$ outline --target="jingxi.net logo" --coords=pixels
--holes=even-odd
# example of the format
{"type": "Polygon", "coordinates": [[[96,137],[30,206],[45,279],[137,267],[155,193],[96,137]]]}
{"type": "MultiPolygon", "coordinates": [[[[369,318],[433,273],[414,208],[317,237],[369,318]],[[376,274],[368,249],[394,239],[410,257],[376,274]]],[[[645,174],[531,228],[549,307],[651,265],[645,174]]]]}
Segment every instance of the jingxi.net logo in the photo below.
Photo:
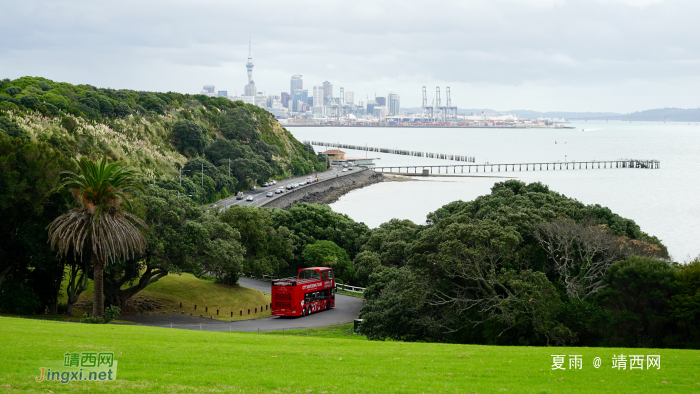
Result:
{"type": "Polygon", "coordinates": [[[40,375],[34,378],[36,382],[51,381],[56,381],[64,384],[73,381],[115,381],[117,376],[117,360],[114,360],[114,352],[88,352],[72,353],[68,352],[64,354],[63,363],[57,362],[53,363],[49,366],[39,367],[40,375]]]}

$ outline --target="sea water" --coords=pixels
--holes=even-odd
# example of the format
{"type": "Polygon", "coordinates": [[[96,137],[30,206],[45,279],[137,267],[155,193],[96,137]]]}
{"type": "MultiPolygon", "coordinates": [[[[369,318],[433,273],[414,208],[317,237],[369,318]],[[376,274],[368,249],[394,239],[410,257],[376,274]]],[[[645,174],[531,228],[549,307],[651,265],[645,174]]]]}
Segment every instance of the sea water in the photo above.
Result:
{"type": "MultiPolygon", "coordinates": [[[[660,169],[609,168],[605,169],[505,172],[503,166],[500,172],[472,173],[468,175],[510,177],[527,183],[540,181],[555,191],[588,204],[601,204],[624,217],[632,219],[647,233],[661,238],[675,261],[683,262],[700,255],[700,123],[660,122],[582,121],[568,124],[576,129],[423,128],[406,128],[294,127],[289,129],[297,139],[328,142],[468,156],[474,156],[477,163],[499,164],[632,159],[660,161],[660,169]]],[[[374,228],[393,218],[408,219],[419,224],[425,223],[427,214],[446,204],[456,200],[468,201],[489,192],[494,183],[503,181],[508,178],[472,177],[415,177],[418,181],[380,183],[348,193],[330,207],[374,228]]],[[[343,149],[348,157],[376,158],[376,166],[469,164],[452,161],[343,149]]],[[[323,147],[316,146],[316,151],[323,151],[323,147]]],[[[461,174],[459,166],[455,173],[461,174]]]]}

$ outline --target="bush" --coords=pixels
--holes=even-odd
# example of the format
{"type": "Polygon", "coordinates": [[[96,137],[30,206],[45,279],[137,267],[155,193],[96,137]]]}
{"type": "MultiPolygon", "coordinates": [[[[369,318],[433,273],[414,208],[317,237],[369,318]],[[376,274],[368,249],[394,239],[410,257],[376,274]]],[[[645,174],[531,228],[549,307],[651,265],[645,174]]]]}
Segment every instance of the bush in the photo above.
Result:
{"type": "Polygon", "coordinates": [[[112,305],[106,308],[105,307],[104,316],[104,323],[108,323],[116,318],[121,312],[120,308],[114,305],[112,305]]]}
{"type": "Polygon", "coordinates": [[[81,322],[91,324],[100,324],[104,322],[104,320],[102,318],[98,317],[90,317],[88,313],[85,313],[82,319],[81,318],[81,322]]]}
{"type": "Polygon", "coordinates": [[[14,282],[6,282],[2,288],[2,293],[0,293],[0,311],[8,313],[23,314],[31,314],[38,313],[42,306],[39,297],[28,287],[22,284],[14,282]]]}
{"type": "Polygon", "coordinates": [[[79,126],[78,122],[73,118],[68,116],[64,116],[61,121],[61,125],[68,131],[72,133],[76,131],[79,126]]]}

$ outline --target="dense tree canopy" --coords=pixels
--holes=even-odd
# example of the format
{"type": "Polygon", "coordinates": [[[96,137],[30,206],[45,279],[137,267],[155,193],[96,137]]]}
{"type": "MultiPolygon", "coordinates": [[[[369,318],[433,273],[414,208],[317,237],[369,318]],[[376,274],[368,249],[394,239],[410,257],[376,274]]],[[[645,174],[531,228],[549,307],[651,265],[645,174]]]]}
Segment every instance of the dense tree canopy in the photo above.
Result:
{"type": "MultiPolygon", "coordinates": [[[[698,319],[687,305],[694,305],[692,296],[679,294],[678,278],[690,278],[692,270],[682,277],[669,261],[666,248],[658,239],[643,233],[634,222],[597,205],[586,205],[551,191],[545,185],[509,181],[495,184],[490,194],[469,202],[455,201],[428,215],[428,224],[420,227],[405,221],[391,221],[374,230],[353,262],[359,279],[368,285],[361,315],[365,319],[364,330],[371,338],[420,339],[476,343],[535,345],[562,345],[567,344],[625,346],[693,346],[699,338],[679,340],[678,332],[690,332],[690,327],[671,317],[674,306],[680,315],[698,319]]],[[[688,289],[699,288],[694,280],[687,280],[688,289]]]]}

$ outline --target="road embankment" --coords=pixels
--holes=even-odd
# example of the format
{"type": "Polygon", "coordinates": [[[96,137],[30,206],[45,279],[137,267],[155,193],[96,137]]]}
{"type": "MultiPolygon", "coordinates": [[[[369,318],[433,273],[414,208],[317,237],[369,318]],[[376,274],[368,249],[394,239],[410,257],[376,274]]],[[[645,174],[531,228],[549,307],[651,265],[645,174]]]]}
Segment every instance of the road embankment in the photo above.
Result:
{"type": "Polygon", "coordinates": [[[335,202],[343,195],[353,190],[383,181],[385,177],[380,173],[376,173],[370,170],[363,170],[355,173],[345,175],[334,178],[324,179],[319,182],[291,191],[286,192],[285,194],[260,206],[274,208],[289,209],[293,203],[303,202],[321,204],[329,204],[335,202]]]}

